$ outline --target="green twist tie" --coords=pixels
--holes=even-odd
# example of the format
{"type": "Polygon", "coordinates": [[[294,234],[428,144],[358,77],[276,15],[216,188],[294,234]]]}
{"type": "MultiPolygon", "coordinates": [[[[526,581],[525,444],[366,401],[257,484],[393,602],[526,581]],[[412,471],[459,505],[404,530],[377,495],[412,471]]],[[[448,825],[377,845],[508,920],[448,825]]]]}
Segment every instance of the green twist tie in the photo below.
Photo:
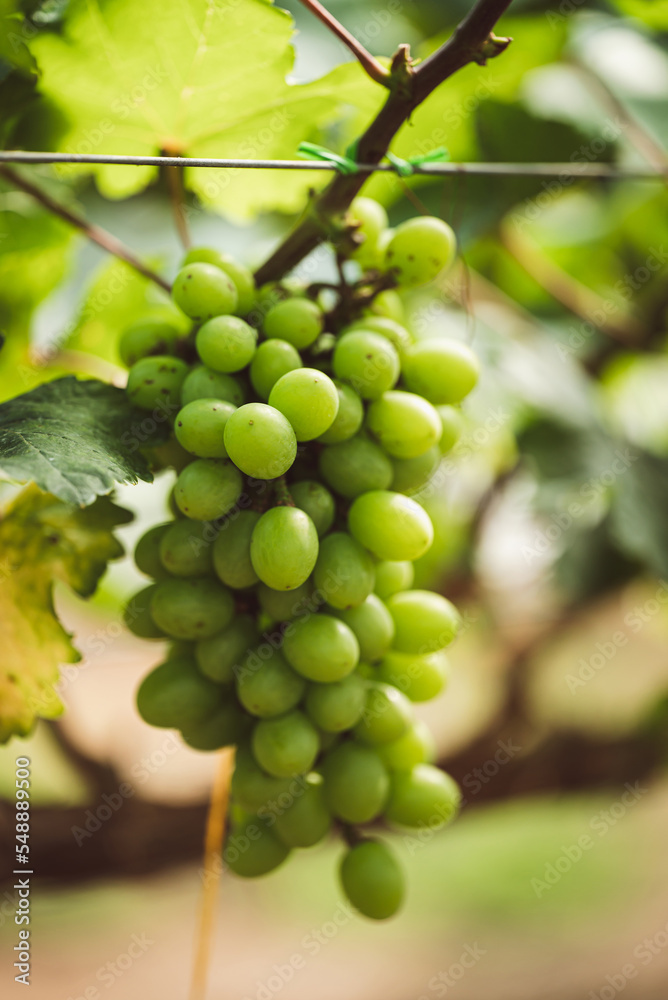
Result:
{"type": "Polygon", "coordinates": [[[415,174],[415,167],[419,167],[422,164],[432,162],[444,162],[449,160],[449,154],[445,147],[439,147],[424,154],[419,154],[406,159],[401,158],[390,152],[386,153],[386,157],[394,167],[398,175],[402,177],[407,177],[415,174]]]}
{"type": "Polygon", "coordinates": [[[346,175],[358,174],[359,170],[357,163],[345,156],[341,156],[326,148],[316,144],[308,142],[301,142],[298,148],[298,155],[302,158],[322,161],[334,164],[339,172],[346,175]]]}

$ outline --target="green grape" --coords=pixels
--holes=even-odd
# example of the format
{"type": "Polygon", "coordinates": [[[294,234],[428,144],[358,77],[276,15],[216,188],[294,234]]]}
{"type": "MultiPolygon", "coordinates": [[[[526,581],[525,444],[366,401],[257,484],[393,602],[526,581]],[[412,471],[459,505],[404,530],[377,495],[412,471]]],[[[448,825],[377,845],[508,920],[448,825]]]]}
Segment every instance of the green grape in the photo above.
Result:
{"type": "Polygon", "coordinates": [[[333,815],[346,822],[355,824],[370,822],[383,811],[389,792],[389,773],[375,749],[352,742],[344,742],[327,753],[322,766],[326,802],[333,815]]]}
{"type": "Polygon", "coordinates": [[[328,430],[318,438],[323,444],[332,445],[345,441],[353,437],[361,427],[364,416],[364,408],[361,398],[353,388],[345,383],[338,381],[334,381],[337,391],[339,402],[338,410],[335,418],[328,430]]]}
{"type": "Polygon", "coordinates": [[[394,320],[384,316],[366,316],[357,320],[347,328],[345,332],[359,329],[379,334],[389,340],[396,349],[400,356],[412,343],[412,337],[406,327],[394,320]]]}
{"type": "Polygon", "coordinates": [[[193,368],[186,377],[181,388],[181,402],[182,407],[198,399],[218,399],[231,403],[237,408],[245,402],[244,392],[239,382],[232,376],[213,371],[202,365],[193,368]]]}
{"type": "Polygon", "coordinates": [[[441,450],[435,445],[418,457],[403,459],[396,459],[392,460],[393,472],[393,479],[391,485],[393,491],[409,494],[420,490],[432,477],[440,464],[441,458],[441,450]]]}
{"type": "Polygon", "coordinates": [[[325,537],[321,542],[318,556],[314,571],[315,586],[327,594],[327,602],[334,608],[343,609],[355,607],[361,604],[372,591],[375,579],[374,563],[367,551],[353,538],[346,532],[335,532],[325,537]]]}
{"type": "Polygon", "coordinates": [[[212,526],[204,522],[193,522],[187,519],[174,522],[163,535],[160,544],[160,557],[163,565],[172,575],[180,577],[206,576],[212,570],[212,547],[215,531],[212,526]]]}
{"type": "Polygon", "coordinates": [[[354,199],[351,204],[348,213],[348,218],[351,223],[357,223],[354,233],[359,241],[350,256],[357,261],[363,268],[374,267],[379,264],[379,256],[377,248],[378,242],[383,230],[387,228],[388,222],[387,214],[382,205],[372,199],[361,196],[354,199]]]}
{"type": "Polygon", "coordinates": [[[284,375],[303,366],[298,350],[292,344],[284,340],[274,339],[263,341],[258,347],[250,363],[250,379],[254,389],[262,399],[267,400],[275,383],[284,375]]]}
{"type": "Polygon", "coordinates": [[[366,312],[367,315],[379,315],[393,320],[401,324],[404,323],[405,313],[403,302],[400,295],[394,289],[387,289],[377,294],[374,298],[366,312]]]}
{"type": "Polygon", "coordinates": [[[317,730],[301,711],[294,710],[284,715],[259,721],[254,728],[252,736],[252,747],[254,756],[257,762],[267,773],[276,777],[287,777],[308,772],[312,768],[319,750],[319,740],[317,730]]]}
{"type": "Polygon", "coordinates": [[[337,614],[351,629],[357,638],[360,649],[360,658],[366,662],[373,662],[378,660],[384,655],[391,645],[394,635],[394,622],[388,610],[381,600],[372,592],[359,606],[341,611],[337,614]]]}
{"type": "Polygon", "coordinates": [[[144,678],[137,692],[136,700],[139,713],[148,724],[162,728],[196,728],[216,711],[220,704],[221,688],[201,675],[194,660],[188,657],[179,656],[171,658],[154,669],[144,678]]]}
{"type": "Polygon", "coordinates": [[[336,493],[349,499],[353,499],[370,490],[386,489],[391,483],[393,472],[391,461],[379,447],[363,435],[357,435],[348,440],[324,448],[319,457],[319,470],[323,479],[336,493]]]}
{"type": "Polygon", "coordinates": [[[405,894],[405,881],[403,873],[394,854],[387,845],[378,840],[364,839],[348,849],[342,860],[340,868],[340,880],[346,896],[354,907],[363,915],[373,920],[381,920],[390,918],[401,908],[405,894]]]}
{"type": "Polygon", "coordinates": [[[461,436],[463,429],[464,422],[460,411],[452,406],[446,405],[441,405],[437,407],[442,426],[442,433],[439,442],[439,447],[442,454],[449,452],[457,442],[461,436]]]}
{"type": "Polygon", "coordinates": [[[295,673],[278,650],[270,649],[269,657],[261,660],[256,650],[251,652],[237,674],[237,694],[240,702],[250,714],[264,718],[281,715],[296,706],[301,699],[306,687],[304,679],[295,673]]]}
{"type": "Polygon", "coordinates": [[[272,621],[277,622],[287,621],[311,608],[313,601],[313,587],[309,580],[297,587],[289,591],[279,591],[261,583],[257,589],[257,595],[262,608],[272,621]]]}
{"type": "Polygon", "coordinates": [[[232,619],[234,612],[234,602],[230,593],[217,581],[205,578],[167,580],[157,585],[151,600],[151,613],[155,622],[165,633],[178,639],[195,640],[209,637],[227,626],[232,619]]]}
{"type": "Polygon", "coordinates": [[[325,683],[340,680],[352,672],[359,659],[359,647],[354,634],[345,624],[332,616],[323,614],[314,614],[296,621],[291,629],[285,633],[283,650],[286,657],[295,670],[307,679],[325,683]]]}
{"type": "Polygon", "coordinates": [[[237,512],[235,517],[222,525],[213,545],[213,564],[216,574],[223,583],[234,589],[243,589],[253,586],[259,579],[252,565],[250,551],[252,533],[261,516],[258,512],[247,510],[237,512]]]}
{"type": "Polygon", "coordinates": [[[379,559],[395,561],[416,560],[428,550],[432,543],[434,535],[432,522],[425,510],[409,498],[395,492],[375,490],[357,497],[351,506],[348,517],[348,527],[353,536],[379,559]]]}
{"type": "Polygon", "coordinates": [[[305,512],[293,507],[274,507],[262,515],[252,534],[250,552],[252,565],[259,578],[268,586],[276,590],[293,590],[305,582],[313,570],[318,554],[318,537],[314,524],[305,512]]]}
{"type": "Polygon", "coordinates": [[[185,743],[193,749],[201,751],[214,751],[224,747],[236,745],[248,732],[251,721],[236,702],[229,700],[221,705],[215,712],[204,721],[195,726],[182,729],[181,734],[185,743]]]}
{"type": "Polygon", "coordinates": [[[428,725],[422,720],[418,720],[397,740],[383,745],[378,748],[378,752],[387,767],[392,771],[411,771],[416,765],[433,760],[436,755],[436,746],[428,725]]]}
{"type": "Polygon", "coordinates": [[[133,635],[143,639],[159,639],[165,637],[165,632],[154,622],[150,609],[151,600],[157,588],[157,584],[151,584],[138,592],[129,600],[123,611],[124,624],[133,635]]]}
{"type": "Polygon", "coordinates": [[[201,361],[211,370],[222,373],[231,373],[238,372],[249,364],[255,352],[258,333],[240,317],[226,315],[216,316],[202,325],[196,334],[196,348],[201,361]]]}
{"type": "Polygon", "coordinates": [[[250,819],[230,837],[223,852],[223,861],[235,875],[245,878],[255,878],[269,873],[281,865],[288,857],[290,850],[262,821],[255,817],[250,819]]]}
{"type": "Polygon", "coordinates": [[[454,640],[461,623],[459,613],[452,603],[440,595],[427,590],[412,590],[398,593],[388,599],[387,605],[395,624],[394,648],[400,652],[424,654],[435,652],[444,648],[454,640]]]}
{"type": "Polygon", "coordinates": [[[170,527],[171,523],[156,525],[143,534],[137,543],[134,552],[134,563],[140,571],[155,580],[167,579],[169,575],[160,558],[160,546],[161,540],[170,527]]]}
{"type": "Polygon", "coordinates": [[[214,520],[228,513],[235,505],[241,494],[243,486],[242,477],[231,461],[224,459],[196,459],[183,469],[177,479],[174,491],[175,500],[180,510],[188,518],[199,520],[214,520]]]}
{"type": "Polygon", "coordinates": [[[239,408],[229,419],[225,428],[224,441],[229,455],[235,463],[246,475],[259,479],[274,479],[284,474],[292,465],[296,456],[297,443],[294,431],[288,420],[275,408],[263,403],[249,403],[239,408]]]}
{"type": "Polygon", "coordinates": [[[412,586],[414,578],[414,570],[411,561],[382,561],[377,563],[375,568],[376,576],[374,591],[381,600],[385,600],[397,592],[408,589],[412,586]]]}
{"type": "Polygon", "coordinates": [[[187,316],[198,322],[203,322],[215,316],[232,313],[236,309],[238,298],[236,287],[230,277],[217,266],[203,262],[197,262],[186,265],[178,272],[172,287],[172,297],[174,302],[187,316]]]}
{"type": "Polygon", "coordinates": [[[308,441],[318,437],[330,427],[338,411],[339,399],[336,387],[330,378],[324,373],[312,368],[298,368],[280,377],[271,390],[269,397],[269,404],[281,412],[289,421],[293,428],[298,441],[308,441]]]}
{"type": "Polygon", "coordinates": [[[337,342],[333,357],[333,372],[338,378],[351,384],[364,399],[375,399],[394,386],[398,379],[400,370],[399,356],[395,348],[385,337],[375,333],[359,330],[344,334],[337,342]]]}
{"type": "Polygon", "coordinates": [[[323,314],[319,307],[313,302],[304,298],[292,298],[279,302],[268,311],[264,320],[264,329],[267,339],[277,338],[289,342],[299,350],[309,347],[317,338],[323,328],[323,314]]]}
{"type": "Polygon", "coordinates": [[[250,749],[244,746],[238,749],[236,757],[235,767],[231,782],[231,794],[233,799],[244,808],[254,813],[264,809],[280,796],[290,795],[290,790],[295,784],[293,777],[279,778],[268,775],[259,767],[250,749]]]}
{"type": "Polygon", "coordinates": [[[385,253],[385,265],[393,270],[400,284],[408,287],[424,284],[432,280],[442,271],[452,264],[456,255],[456,237],[451,227],[441,220],[433,217],[418,217],[406,221],[398,226],[388,244],[385,253]]]}
{"type": "Polygon", "coordinates": [[[255,647],[259,638],[259,632],[251,615],[237,615],[229,625],[209,638],[201,640],[195,644],[194,654],[200,671],[212,680],[222,684],[228,684],[234,681],[238,670],[250,650],[255,647]]]}
{"type": "Polygon", "coordinates": [[[415,827],[426,825],[432,830],[449,822],[457,814],[461,799],[460,790],[450,775],[429,764],[419,764],[409,771],[396,772],[392,775],[390,793],[385,813],[387,819],[402,826],[415,827]]]}
{"type": "Polygon", "coordinates": [[[412,346],[405,354],[403,365],[403,376],[408,389],[422,396],[434,404],[453,404],[459,402],[470,393],[477,383],[479,375],[479,362],[473,351],[465,344],[458,341],[439,339],[424,340],[412,346]]]}
{"type": "Polygon", "coordinates": [[[328,683],[311,683],[308,688],[305,701],[305,707],[308,715],[317,726],[326,732],[339,733],[351,728],[360,720],[366,699],[366,681],[355,671],[341,680],[328,683]]]}
{"type": "Polygon", "coordinates": [[[306,779],[303,787],[299,794],[295,795],[291,803],[281,812],[276,815],[275,828],[278,837],[289,847],[310,847],[322,840],[330,830],[332,820],[325,801],[322,779],[317,775],[309,775],[306,779]]]}
{"type": "Polygon", "coordinates": [[[200,398],[189,403],[180,410],[176,417],[174,427],[176,438],[185,450],[201,458],[226,458],[227,454],[224,444],[224,428],[230,415],[235,411],[234,405],[223,400],[212,398],[200,398]]]}
{"type": "Polygon", "coordinates": [[[355,728],[355,734],[361,742],[372,745],[379,745],[397,740],[407,730],[414,720],[412,707],[405,695],[391,685],[375,682],[368,685],[365,704],[361,718],[355,728]]]}
{"type": "Polygon", "coordinates": [[[399,689],[413,702],[421,702],[430,700],[438,695],[445,687],[447,676],[447,661],[441,652],[424,655],[408,654],[391,650],[384,658],[378,668],[378,679],[399,689]]]}
{"type": "Polygon", "coordinates": [[[367,426],[385,450],[393,457],[403,459],[415,458],[423,454],[438,443],[442,432],[442,426],[438,413],[432,405],[420,396],[413,393],[395,390],[386,392],[369,406],[367,414],[367,426]]]}
{"type": "Polygon", "coordinates": [[[180,331],[169,323],[158,319],[152,320],[149,319],[133,324],[124,330],[120,337],[118,349],[123,363],[128,368],[132,367],[138,360],[151,355],[159,355],[163,356],[173,354],[176,342],[180,335],[180,331]]]}
{"type": "Polygon", "coordinates": [[[202,262],[212,264],[223,270],[233,281],[237,291],[237,305],[234,312],[239,315],[246,315],[253,307],[255,299],[255,285],[252,272],[246,267],[233,259],[230,255],[208,248],[192,248],[184,257],[183,266],[197,262],[202,262]]]}
{"type": "Polygon", "coordinates": [[[141,409],[149,410],[158,409],[165,410],[169,413],[178,410],[181,388],[188,371],[188,366],[180,359],[164,356],[153,356],[140,359],[129,370],[126,392],[130,401],[141,409]]]}
{"type": "Polygon", "coordinates": [[[319,537],[323,535],[331,528],[335,514],[335,502],[333,496],[326,487],[316,481],[310,480],[303,480],[290,485],[290,492],[296,507],[308,514],[315,526],[319,537]]]}

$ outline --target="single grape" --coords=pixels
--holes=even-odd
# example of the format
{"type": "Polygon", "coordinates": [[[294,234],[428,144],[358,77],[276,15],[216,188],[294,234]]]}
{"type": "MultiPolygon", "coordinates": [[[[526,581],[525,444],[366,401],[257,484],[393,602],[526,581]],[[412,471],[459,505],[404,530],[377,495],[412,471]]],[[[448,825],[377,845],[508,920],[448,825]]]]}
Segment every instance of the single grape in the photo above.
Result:
{"type": "Polygon", "coordinates": [[[215,712],[220,704],[221,688],[200,674],[194,661],[187,657],[179,656],[168,660],[151,671],[143,680],[137,692],[136,700],[139,713],[148,724],[163,728],[178,728],[197,727],[215,712]]]}
{"type": "Polygon", "coordinates": [[[388,225],[387,213],[381,204],[372,199],[361,196],[353,200],[348,211],[348,221],[355,226],[354,234],[356,239],[356,247],[350,255],[352,259],[357,260],[361,267],[366,268],[379,266],[380,258],[377,247],[379,238],[388,225]]]}
{"type": "Polygon", "coordinates": [[[335,502],[333,496],[326,487],[314,480],[303,480],[290,485],[290,492],[296,507],[308,514],[315,526],[319,537],[323,535],[331,528],[335,514],[335,502]]]}
{"type": "Polygon", "coordinates": [[[234,771],[231,782],[231,794],[233,799],[244,808],[252,812],[270,811],[276,799],[291,797],[290,788],[296,784],[292,777],[284,778],[277,778],[269,775],[260,768],[255,759],[249,747],[241,746],[237,752],[234,771]]]}
{"type": "Polygon", "coordinates": [[[479,362],[471,348],[459,341],[433,338],[421,341],[410,348],[405,355],[403,365],[403,376],[408,389],[422,396],[434,404],[453,404],[459,402],[470,393],[477,383],[479,375],[479,362]]]}
{"type": "Polygon", "coordinates": [[[166,579],[169,575],[160,558],[160,541],[172,524],[168,523],[156,525],[143,534],[137,543],[134,552],[134,563],[141,572],[155,580],[166,579]]]}
{"type": "Polygon", "coordinates": [[[247,655],[257,644],[259,633],[253,618],[249,615],[236,615],[229,625],[209,638],[198,641],[195,646],[194,653],[196,661],[201,672],[212,680],[222,684],[229,684],[233,682],[247,655]]]}
{"type": "Polygon", "coordinates": [[[411,561],[381,561],[376,564],[375,570],[376,576],[374,591],[381,600],[385,600],[393,594],[403,590],[407,590],[412,586],[414,578],[414,570],[411,561]]]}
{"type": "Polygon", "coordinates": [[[227,454],[224,444],[224,428],[230,415],[235,411],[234,405],[223,400],[212,398],[200,398],[189,403],[177,413],[174,428],[176,437],[182,447],[192,454],[202,458],[226,458],[227,454]]]}
{"type": "Polygon", "coordinates": [[[202,325],[196,334],[196,348],[201,361],[213,371],[230,374],[239,371],[250,363],[256,348],[257,334],[253,327],[239,317],[226,315],[212,318],[202,325]]]}
{"type": "Polygon", "coordinates": [[[275,829],[278,836],[288,847],[310,847],[322,840],[330,830],[332,820],[325,801],[322,779],[317,775],[309,775],[300,789],[286,808],[277,813],[275,821],[275,829]]]}
{"type": "Polygon", "coordinates": [[[437,407],[442,426],[442,433],[439,442],[439,447],[442,454],[449,452],[454,446],[460,438],[463,430],[464,422],[462,416],[461,411],[449,405],[441,405],[437,407]]]}
{"type": "Polygon", "coordinates": [[[328,603],[333,607],[339,609],[353,608],[361,604],[372,591],[375,579],[374,563],[368,552],[353,538],[346,532],[335,532],[322,539],[314,571],[315,585],[326,594],[328,603]]]}
{"type": "Polygon", "coordinates": [[[418,217],[406,221],[398,226],[388,244],[385,253],[385,265],[393,270],[400,284],[409,287],[424,284],[432,280],[442,271],[452,264],[456,255],[456,237],[451,227],[441,220],[433,217],[418,217]]]}
{"type": "Polygon", "coordinates": [[[322,766],[326,802],[332,814],[348,823],[369,823],[383,811],[389,792],[389,774],[378,753],[373,749],[354,742],[344,742],[327,753],[322,766]]]}
{"type": "Polygon", "coordinates": [[[298,350],[292,344],[284,340],[274,339],[263,341],[257,348],[250,364],[250,379],[254,389],[262,399],[267,400],[275,383],[284,375],[303,366],[298,350]]]}
{"type": "Polygon", "coordinates": [[[440,595],[427,590],[412,590],[398,593],[388,599],[387,606],[394,620],[395,626],[394,648],[401,652],[413,654],[427,654],[443,649],[453,641],[461,624],[460,615],[452,603],[440,595]]]}
{"type": "Polygon", "coordinates": [[[413,702],[421,702],[430,700],[438,695],[445,687],[447,676],[447,661],[441,652],[421,655],[401,653],[394,650],[387,653],[378,668],[378,679],[399,689],[413,702]]]}
{"type": "Polygon", "coordinates": [[[129,371],[126,391],[130,401],[141,409],[150,410],[156,409],[165,410],[169,414],[177,412],[182,385],[188,372],[188,366],[180,359],[164,356],[144,357],[136,362],[129,371]]]}
{"type": "Polygon", "coordinates": [[[339,681],[353,671],[359,659],[359,647],[354,634],[345,624],[332,616],[321,614],[313,614],[295,622],[285,634],[283,651],[286,657],[295,670],[307,679],[322,682],[339,681]]]}
{"type": "Polygon", "coordinates": [[[396,772],[392,775],[390,793],[385,813],[387,819],[402,826],[414,827],[425,826],[432,830],[449,822],[457,814],[461,799],[460,790],[450,775],[429,764],[419,764],[409,771],[396,772]]]}
{"type": "Polygon", "coordinates": [[[261,516],[252,534],[250,552],[252,565],[259,578],[268,586],[276,590],[293,590],[305,582],[313,570],[318,554],[318,537],[314,524],[305,512],[293,507],[274,507],[261,516]]]}
{"type": "Polygon", "coordinates": [[[177,479],[174,491],[175,500],[181,512],[189,518],[197,520],[214,520],[229,512],[235,505],[241,494],[243,486],[242,478],[237,468],[228,459],[197,459],[184,468],[177,479]]]}
{"type": "Polygon", "coordinates": [[[337,414],[333,422],[325,433],[321,435],[319,439],[322,443],[330,445],[339,443],[353,437],[361,427],[364,416],[364,409],[362,401],[358,393],[350,386],[345,383],[335,380],[339,403],[337,414]]]}
{"type": "Polygon", "coordinates": [[[428,514],[414,501],[398,493],[376,490],[357,497],[351,506],[348,517],[348,527],[354,537],[380,559],[393,561],[416,560],[430,548],[434,537],[433,526],[428,514]]]}
{"type": "Polygon", "coordinates": [[[352,904],[362,915],[375,920],[389,919],[401,908],[405,894],[405,879],[396,857],[386,844],[378,840],[364,839],[348,849],[342,860],[340,868],[340,879],[345,894],[352,904]]]}
{"type": "Polygon", "coordinates": [[[372,663],[380,659],[387,651],[391,645],[394,635],[394,622],[387,608],[376,594],[370,593],[363,602],[356,607],[339,611],[338,615],[353,631],[358,641],[360,649],[360,657],[363,661],[372,663]]]}
{"type": "Polygon", "coordinates": [[[252,272],[229,255],[210,248],[191,248],[184,257],[183,266],[197,262],[202,262],[212,264],[222,269],[233,281],[237,291],[237,305],[234,311],[239,316],[246,315],[253,307],[255,299],[255,285],[252,272]]]}
{"type": "Polygon", "coordinates": [[[175,303],[187,316],[198,322],[203,322],[215,316],[232,313],[236,309],[238,298],[236,287],[230,277],[217,266],[203,262],[197,262],[186,265],[178,272],[172,287],[172,297],[175,303]]]}
{"type": "Polygon", "coordinates": [[[168,580],[157,585],[151,600],[151,613],[155,622],[165,633],[178,639],[195,640],[206,638],[225,628],[231,622],[234,612],[234,601],[228,590],[215,580],[204,578],[168,580]]]}
{"type": "Polygon", "coordinates": [[[344,334],[337,342],[333,357],[333,369],[336,377],[352,385],[364,399],[375,399],[394,386],[398,379],[400,370],[399,356],[393,345],[384,337],[375,333],[358,330],[344,334]]]}
{"type": "Polygon", "coordinates": [[[419,764],[432,761],[436,755],[436,745],[428,725],[422,720],[416,720],[412,726],[397,740],[383,745],[378,748],[378,752],[387,767],[392,771],[409,771],[419,764]]]}
{"type": "Polygon", "coordinates": [[[375,444],[363,435],[357,435],[348,440],[323,448],[319,458],[319,470],[322,477],[328,485],[341,496],[351,499],[371,490],[385,489],[390,485],[393,475],[392,464],[387,455],[375,444]]]}
{"type": "Polygon", "coordinates": [[[366,700],[366,681],[355,671],[341,680],[328,683],[311,683],[308,688],[305,701],[305,707],[308,715],[319,728],[327,732],[342,732],[351,728],[360,720],[366,700]]]}
{"type": "Polygon", "coordinates": [[[205,522],[194,522],[187,519],[174,522],[163,535],[160,544],[160,556],[163,565],[172,575],[180,577],[190,577],[203,576],[210,573],[213,565],[212,552],[215,530],[211,525],[205,522]]]}
{"type": "Polygon", "coordinates": [[[404,325],[394,320],[384,316],[364,316],[352,323],[345,331],[362,330],[379,334],[389,340],[396,349],[400,356],[413,343],[411,335],[404,325]]]}
{"type": "Polygon", "coordinates": [[[269,656],[262,660],[256,651],[251,652],[237,673],[237,695],[242,705],[253,715],[265,718],[281,715],[296,706],[301,699],[306,687],[304,679],[295,673],[279,651],[270,647],[269,656]]]}
{"type": "Polygon", "coordinates": [[[237,512],[235,517],[227,521],[222,525],[213,545],[213,564],[216,574],[223,583],[234,589],[243,589],[253,586],[259,579],[252,565],[250,551],[252,533],[261,516],[258,512],[246,510],[237,512]]]}
{"type": "Polygon", "coordinates": [[[280,377],[269,394],[269,404],[281,412],[289,421],[293,428],[298,441],[308,441],[318,437],[330,427],[338,411],[339,399],[336,387],[330,378],[324,373],[312,368],[298,368],[280,377]]]}
{"type": "Polygon", "coordinates": [[[403,459],[415,458],[423,454],[438,443],[442,432],[442,426],[438,413],[432,405],[420,396],[413,393],[395,390],[386,392],[369,406],[366,423],[383,448],[393,457],[403,459]]]}
{"type": "Polygon", "coordinates": [[[319,748],[319,740],[317,730],[301,711],[294,710],[284,715],[259,721],[254,728],[252,738],[252,748],[256,761],[267,773],[276,777],[287,777],[308,772],[313,767],[319,748]]]}
{"type": "Polygon", "coordinates": [[[281,865],[288,857],[290,850],[261,819],[253,817],[231,835],[223,851],[223,861],[235,875],[245,878],[255,878],[269,873],[281,865]]]}
{"type": "Polygon", "coordinates": [[[162,320],[157,319],[153,320],[147,319],[140,322],[135,323],[125,329],[121,335],[118,348],[120,356],[124,365],[130,369],[138,360],[151,355],[173,355],[176,343],[180,335],[178,328],[162,320]]]}
{"type": "Polygon", "coordinates": [[[184,380],[181,390],[181,402],[182,407],[198,399],[218,399],[231,403],[237,408],[245,402],[244,392],[239,382],[232,376],[213,371],[202,365],[193,368],[184,380]]]}
{"type": "MultiPolygon", "coordinates": [[[[366,315],[377,315],[391,319],[403,325],[405,318],[405,312],[402,297],[393,289],[387,289],[377,294],[366,311],[366,315]]],[[[386,247],[383,246],[383,253],[386,247]]]]}
{"type": "Polygon", "coordinates": [[[406,696],[390,684],[374,682],[368,685],[365,704],[361,718],[355,728],[355,734],[361,742],[372,745],[379,745],[397,740],[407,730],[414,720],[412,707],[406,696]]]}
{"type": "Polygon", "coordinates": [[[313,302],[304,298],[291,298],[280,302],[269,310],[264,320],[264,330],[267,338],[272,339],[276,338],[287,341],[300,350],[309,347],[316,339],[323,329],[323,314],[319,307],[313,302]]]}
{"type": "Polygon", "coordinates": [[[235,701],[229,700],[221,704],[219,708],[204,721],[194,726],[182,728],[181,734],[185,743],[193,749],[201,751],[214,751],[227,746],[234,746],[247,735],[250,727],[250,720],[235,701]]]}
{"type": "Polygon", "coordinates": [[[160,639],[165,637],[165,632],[154,622],[150,609],[151,600],[157,588],[157,584],[151,584],[138,592],[128,601],[123,610],[123,616],[124,624],[133,635],[143,639],[160,639]]]}
{"type": "Polygon", "coordinates": [[[419,491],[431,478],[439,467],[441,459],[441,453],[440,448],[436,445],[421,455],[413,458],[403,459],[396,459],[392,460],[393,476],[391,487],[393,491],[409,494],[419,491]]]}
{"type": "Polygon", "coordinates": [[[309,580],[297,587],[289,591],[282,591],[276,590],[261,583],[257,589],[257,595],[263,611],[275,622],[287,621],[297,616],[313,610],[318,604],[313,602],[313,587],[309,580]]]}
{"type": "Polygon", "coordinates": [[[224,441],[229,455],[238,467],[249,476],[259,479],[274,479],[284,474],[292,465],[296,456],[297,443],[294,431],[288,420],[275,408],[263,403],[249,403],[239,408],[229,419],[225,428],[224,441]]]}

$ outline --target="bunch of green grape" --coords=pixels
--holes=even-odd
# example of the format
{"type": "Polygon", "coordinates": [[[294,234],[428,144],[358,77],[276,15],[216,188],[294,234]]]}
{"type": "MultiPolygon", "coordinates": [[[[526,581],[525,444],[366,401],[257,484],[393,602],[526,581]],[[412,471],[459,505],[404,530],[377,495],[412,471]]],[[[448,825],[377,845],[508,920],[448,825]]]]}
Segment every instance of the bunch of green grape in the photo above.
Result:
{"type": "Polygon", "coordinates": [[[139,408],[168,416],[173,435],[166,453],[178,473],[171,500],[174,520],[151,528],[136,545],[136,564],[153,582],[133,598],[126,610],[127,625],[137,636],[171,641],[168,657],[143,680],[136,697],[140,714],[150,725],[179,729],[187,745],[205,752],[236,745],[230,829],[224,852],[225,864],[241,877],[261,876],[283,863],[293,849],[313,846],[335,829],[346,845],[339,873],[344,892],[361,914],[380,920],[396,913],[404,896],[403,873],[389,844],[374,833],[376,826],[434,829],[447,823],[459,808],[456,782],[433,764],[434,746],[428,728],[415,717],[413,705],[439,695],[447,680],[445,650],[457,633],[460,617],[452,604],[439,594],[413,588],[413,563],[430,548],[434,532],[428,513],[411,495],[428,481],[460,433],[459,401],[476,385],[479,364],[467,345],[445,338],[415,340],[404,324],[399,289],[430,280],[451,264],[456,250],[452,229],[436,218],[417,218],[389,231],[382,206],[359,197],[348,214],[348,256],[359,264],[361,277],[343,292],[338,306],[326,313],[319,292],[286,283],[257,290],[248,269],[211,248],[189,251],[173,285],[173,302],[193,323],[186,337],[168,324],[146,320],[123,333],[119,351],[130,368],[126,393],[139,408]]]}

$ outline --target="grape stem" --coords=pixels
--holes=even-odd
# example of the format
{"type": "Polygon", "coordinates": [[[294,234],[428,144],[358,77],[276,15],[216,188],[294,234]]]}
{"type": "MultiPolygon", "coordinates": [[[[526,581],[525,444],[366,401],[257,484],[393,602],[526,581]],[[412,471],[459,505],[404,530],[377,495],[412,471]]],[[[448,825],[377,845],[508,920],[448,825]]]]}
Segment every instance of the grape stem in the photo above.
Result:
{"type": "MultiPolygon", "coordinates": [[[[416,68],[412,64],[406,46],[400,46],[392,61],[390,72],[392,83],[386,102],[356,144],[356,160],[366,164],[377,164],[385,155],[393,138],[417,106],[426,99],[438,85],[471,61],[484,65],[488,59],[501,54],[511,42],[511,38],[499,38],[493,34],[494,26],[513,0],[478,0],[446,43],[416,68]]],[[[367,179],[364,173],[352,174],[338,174],[312,202],[309,211],[256,273],[258,286],[280,278],[294,267],[334,231],[341,231],[343,215],[367,179]],[[331,220],[330,232],[324,220],[331,220]]]]}
{"type": "Polygon", "coordinates": [[[165,175],[171,202],[175,225],[183,248],[187,251],[192,244],[184,203],[183,166],[166,166],[165,175]]]}
{"type": "Polygon", "coordinates": [[[326,8],[316,0],[300,0],[303,6],[307,8],[327,26],[334,35],[346,45],[356,58],[369,77],[376,82],[386,87],[390,87],[390,73],[326,8]]]}
{"type": "Polygon", "coordinates": [[[24,178],[10,167],[0,165],[0,175],[13,186],[27,193],[51,212],[82,232],[86,237],[109,253],[122,260],[144,277],[154,282],[169,294],[172,290],[169,283],[140,260],[125,244],[112,234],[100,227],[90,223],[83,217],[62,205],[40,188],[24,178]]]}
{"type": "Polygon", "coordinates": [[[295,503],[289,489],[284,475],[277,478],[274,482],[274,490],[275,506],[295,507],[295,503]]]}

